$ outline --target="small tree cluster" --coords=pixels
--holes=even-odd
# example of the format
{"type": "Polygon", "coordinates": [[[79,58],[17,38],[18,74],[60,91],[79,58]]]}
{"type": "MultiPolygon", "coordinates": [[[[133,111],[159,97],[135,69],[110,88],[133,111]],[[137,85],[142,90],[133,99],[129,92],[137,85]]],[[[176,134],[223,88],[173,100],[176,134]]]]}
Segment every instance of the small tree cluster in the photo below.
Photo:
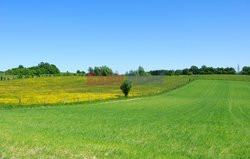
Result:
{"type": "Polygon", "coordinates": [[[141,66],[139,66],[137,70],[130,70],[130,71],[125,73],[126,75],[131,76],[137,76],[140,75],[138,76],[148,75],[147,71],[146,73],[143,67],[141,66]]]}
{"type": "Polygon", "coordinates": [[[37,65],[39,66],[37,66],[26,68],[22,65],[20,65],[16,68],[10,69],[5,72],[7,74],[12,75],[16,75],[21,78],[24,76],[38,76],[48,74],[60,74],[60,70],[54,65],[53,64],[45,63],[42,62],[37,65]]]}
{"type": "Polygon", "coordinates": [[[77,69],[76,74],[79,75],[85,76],[87,74],[83,71],[78,70],[77,69]]]}
{"type": "Polygon", "coordinates": [[[93,73],[98,76],[100,75],[104,76],[113,75],[113,73],[112,69],[106,66],[103,66],[99,67],[93,67],[95,68],[89,67],[88,69],[88,73],[92,73],[93,75],[93,73]]]}

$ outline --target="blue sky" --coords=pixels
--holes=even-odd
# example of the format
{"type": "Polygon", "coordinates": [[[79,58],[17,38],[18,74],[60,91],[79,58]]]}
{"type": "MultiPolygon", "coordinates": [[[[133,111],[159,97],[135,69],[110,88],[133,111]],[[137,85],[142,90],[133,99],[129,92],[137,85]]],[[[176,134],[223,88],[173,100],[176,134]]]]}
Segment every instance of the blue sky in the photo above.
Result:
{"type": "Polygon", "coordinates": [[[218,67],[250,65],[250,0],[244,0],[128,0],[35,0],[0,0],[0,70],[5,70],[19,65],[30,66],[37,65],[40,61],[49,62],[55,64],[63,71],[75,71],[79,69],[86,71],[89,66],[97,66],[106,65],[121,73],[131,69],[135,69],[139,66],[143,66],[146,70],[161,69],[180,69],[195,65],[199,66],[204,65],[218,67]]]}

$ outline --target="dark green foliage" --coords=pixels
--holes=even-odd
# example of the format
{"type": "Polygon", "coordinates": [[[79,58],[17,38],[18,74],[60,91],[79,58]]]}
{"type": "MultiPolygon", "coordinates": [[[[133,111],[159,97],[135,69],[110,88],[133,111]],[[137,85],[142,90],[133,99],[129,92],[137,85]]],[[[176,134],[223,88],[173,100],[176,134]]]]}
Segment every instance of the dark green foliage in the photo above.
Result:
{"type": "Polygon", "coordinates": [[[250,66],[244,66],[241,73],[246,75],[250,75],[250,66]]]}
{"type": "Polygon", "coordinates": [[[91,67],[88,68],[88,73],[94,73],[94,69],[91,67]]]}
{"type": "Polygon", "coordinates": [[[132,82],[128,80],[125,80],[120,87],[120,88],[124,94],[125,96],[126,97],[127,97],[132,87],[132,82]]]}
{"type": "Polygon", "coordinates": [[[199,68],[196,66],[191,66],[191,69],[190,67],[189,72],[191,72],[193,74],[199,74],[200,72],[199,68]]]}
{"type": "Polygon", "coordinates": [[[181,75],[183,71],[181,70],[175,70],[174,73],[176,75],[181,75]]]}
{"type": "Polygon", "coordinates": [[[145,75],[145,71],[143,67],[141,66],[139,66],[137,73],[138,71],[138,75],[145,75]]]}
{"type": "Polygon", "coordinates": [[[17,75],[19,79],[20,78],[23,78],[23,76],[27,77],[34,76],[39,76],[47,74],[60,74],[60,70],[54,65],[53,64],[45,63],[42,62],[37,65],[39,66],[37,66],[26,68],[24,66],[20,65],[16,68],[10,69],[6,71],[6,74],[13,75],[17,75]]]}
{"type": "Polygon", "coordinates": [[[94,70],[91,66],[90,68],[89,66],[88,73],[93,73],[98,76],[102,75],[103,76],[113,75],[113,73],[112,69],[106,66],[102,66],[100,67],[94,67],[94,70]]]}
{"type": "Polygon", "coordinates": [[[177,71],[169,70],[155,70],[148,72],[152,75],[194,75],[192,74],[196,75],[201,74],[201,75],[206,74],[236,74],[236,73],[235,69],[231,67],[223,68],[219,68],[208,67],[204,65],[200,68],[199,68],[196,66],[192,66],[188,69],[189,68],[182,69],[184,70],[175,70],[177,71]]]}
{"type": "Polygon", "coordinates": [[[189,69],[185,68],[187,69],[185,69],[181,72],[183,72],[183,75],[188,75],[189,73],[189,69]]]}
{"type": "Polygon", "coordinates": [[[100,73],[102,74],[99,74],[105,76],[109,75],[113,75],[113,73],[112,69],[106,66],[101,66],[100,69],[100,73]]]}
{"type": "Polygon", "coordinates": [[[152,75],[170,75],[170,76],[175,74],[175,71],[173,70],[156,70],[148,72],[152,75]]]}
{"type": "Polygon", "coordinates": [[[83,76],[87,74],[83,71],[77,70],[76,73],[78,75],[82,75],[83,76]]]}
{"type": "Polygon", "coordinates": [[[125,73],[125,75],[132,76],[139,76],[148,75],[147,71],[146,73],[143,67],[141,66],[139,66],[137,70],[130,70],[130,71],[125,73]]]}
{"type": "Polygon", "coordinates": [[[23,65],[19,65],[18,68],[24,68],[24,66],[23,65]]]}

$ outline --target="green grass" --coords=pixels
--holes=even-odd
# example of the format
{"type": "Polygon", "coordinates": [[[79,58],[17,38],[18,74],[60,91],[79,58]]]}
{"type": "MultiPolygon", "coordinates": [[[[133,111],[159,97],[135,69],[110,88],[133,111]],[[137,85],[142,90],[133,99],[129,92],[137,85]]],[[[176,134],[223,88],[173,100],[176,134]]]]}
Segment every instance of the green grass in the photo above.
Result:
{"type": "Polygon", "coordinates": [[[249,81],[250,83],[250,76],[248,75],[226,75],[222,74],[220,75],[203,75],[193,76],[197,79],[201,79],[212,80],[228,80],[233,81],[231,80],[236,81],[249,81]]]}
{"type": "Polygon", "coordinates": [[[0,109],[0,158],[100,158],[178,158],[250,158],[250,83],[238,81],[197,80],[181,88],[170,92],[155,96],[104,103],[69,106],[5,109],[0,109]]]}
{"type": "MultiPolygon", "coordinates": [[[[0,81],[0,105],[10,106],[27,106],[31,105],[35,106],[40,105],[62,104],[66,103],[69,104],[79,103],[79,102],[83,103],[93,101],[103,100],[116,99],[124,96],[121,91],[118,85],[87,85],[86,77],[80,76],[66,76],[60,77],[42,77],[36,78],[20,79],[5,81],[0,81]]],[[[169,91],[180,87],[188,83],[190,79],[198,79],[221,80],[250,81],[250,76],[238,75],[202,75],[200,76],[164,76],[162,85],[135,85],[130,93],[130,96],[142,96],[156,94],[169,91]]]]}

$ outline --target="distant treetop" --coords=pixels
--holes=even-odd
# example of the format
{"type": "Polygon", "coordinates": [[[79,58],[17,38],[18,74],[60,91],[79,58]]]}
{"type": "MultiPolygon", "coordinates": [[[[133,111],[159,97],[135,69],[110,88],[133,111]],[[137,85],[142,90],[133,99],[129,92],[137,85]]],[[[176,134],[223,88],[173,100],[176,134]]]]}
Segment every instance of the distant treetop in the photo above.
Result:
{"type": "Polygon", "coordinates": [[[20,65],[16,68],[10,69],[5,72],[5,73],[10,75],[27,76],[38,76],[46,74],[60,74],[60,71],[55,65],[47,63],[42,62],[40,63],[36,66],[26,68],[22,65],[20,65]]]}
{"type": "MultiPolygon", "coordinates": [[[[208,67],[204,65],[200,68],[199,68],[196,66],[191,66],[190,68],[186,68],[182,70],[155,70],[148,72],[152,75],[190,75],[194,74],[194,75],[211,74],[236,74],[236,72],[234,68],[230,67],[223,68],[221,67],[214,68],[212,67],[208,67]]],[[[244,71],[246,72],[248,71],[244,71]]],[[[244,74],[243,72],[242,74],[244,74]]],[[[246,74],[248,73],[244,73],[246,74]]]]}
{"type": "Polygon", "coordinates": [[[248,75],[250,75],[250,66],[244,66],[241,72],[241,74],[248,75]]]}
{"type": "Polygon", "coordinates": [[[98,76],[100,75],[104,76],[113,75],[113,70],[110,68],[106,66],[103,66],[99,67],[93,67],[95,68],[89,67],[88,69],[88,73],[93,73],[98,76]]]}

